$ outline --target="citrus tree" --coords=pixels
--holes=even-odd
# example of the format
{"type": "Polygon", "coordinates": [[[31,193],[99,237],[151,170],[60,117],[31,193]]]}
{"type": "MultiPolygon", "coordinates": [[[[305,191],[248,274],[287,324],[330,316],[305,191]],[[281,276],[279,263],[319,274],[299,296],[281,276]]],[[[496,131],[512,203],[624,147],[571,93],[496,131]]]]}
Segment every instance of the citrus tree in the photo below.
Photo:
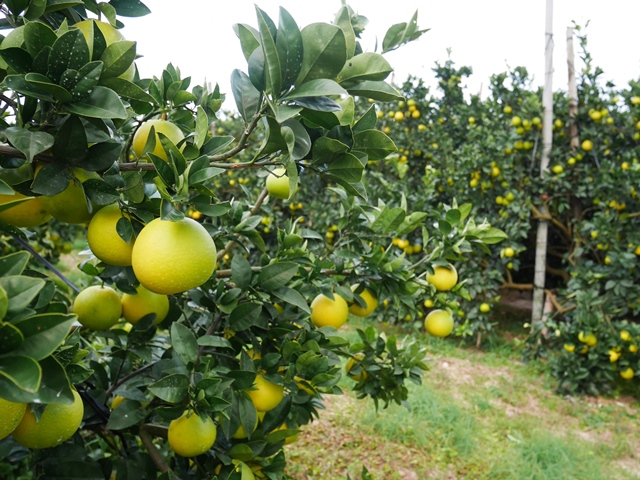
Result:
{"type": "MultiPolygon", "coordinates": [[[[373,202],[367,193],[365,167],[397,151],[391,138],[376,128],[375,102],[399,101],[403,96],[385,80],[392,69],[381,53],[363,52],[358,39],[367,20],[343,4],[332,23],[314,23],[301,29],[286,10],[280,9],[277,23],[256,6],[257,28],[244,23],[234,26],[248,67],[232,73],[232,93],[237,109],[234,135],[228,135],[218,114],[224,98],[217,87],[195,86],[171,63],[157,78],[141,79],[135,68],[136,45],[118,32],[121,17],[146,15],[150,10],[138,0],[104,1],[4,1],[2,25],[8,30],[0,45],[2,120],[0,221],[6,243],[17,251],[0,258],[0,467],[3,478],[109,478],[219,478],[224,479],[283,478],[285,463],[284,449],[319,413],[325,395],[343,393],[338,385],[345,362],[358,396],[385,405],[407,401],[406,381],[420,382],[426,351],[416,340],[378,334],[371,326],[357,330],[350,340],[338,332],[352,316],[364,317],[379,309],[382,297],[401,314],[416,312],[425,298],[437,296],[443,306],[424,323],[431,335],[446,336],[454,329],[447,292],[465,289],[452,262],[462,253],[501,240],[505,234],[471,217],[471,205],[452,202],[422,210],[409,209],[406,199],[373,202]],[[58,234],[79,232],[88,254],[77,266],[90,280],[79,286],[52,276],[64,277],[29,243],[58,234]],[[302,217],[296,196],[312,189],[325,192],[328,204],[302,217]],[[413,235],[425,250],[412,258],[393,241],[401,235],[413,235]],[[365,111],[356,111],[356,97],[372,102],[365,111]]],[[[392,26],[383,40],[383,54],[421,36],[415,16],[408,22],[392,26]]]]}

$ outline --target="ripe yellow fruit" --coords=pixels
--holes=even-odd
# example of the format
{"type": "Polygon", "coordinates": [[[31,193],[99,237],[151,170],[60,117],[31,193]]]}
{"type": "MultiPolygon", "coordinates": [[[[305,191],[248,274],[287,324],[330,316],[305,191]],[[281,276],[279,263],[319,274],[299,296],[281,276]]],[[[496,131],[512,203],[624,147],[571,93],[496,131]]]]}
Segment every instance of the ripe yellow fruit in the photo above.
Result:
{"type": "MultiPolygon", "coordinates": [[[[242,425],[240,425],[237,430],[236,430],[232,436],[233,439],[244,439],[248,437],[248,435],[242,425]]],[[[255,424],[251,432],[252,433],[255,431],[258,425],[259,421],[261,421],[264,417],[266,412],[257,412],[255,423],[255,424]]]]}
{"type": "Polygon", "coordinates": [[[517,127],[521,125],[522,123],[522,121],[520,117],[518,116],[514,116],[513,118],[512,116],[511,122],[512,126],[517,127]]]}
{"type": "MultiPolygon", "coordinates": [[[[92,52],[93,48],[93,37],[89,37],[92,31],[92,23],[99,28],[105,40],[107,47],[116,42],[125,40],[125,37],[115,28],[108,23],[95,20],[84,20],[73,25],[81,30],[92,52]]],[[[130,81],[133,81],[135,74],[135,66],[133,62],[130,67],[117,77],[130,81]]],[[[99,60],[98,58],[94,58],[91,60],[99,60]]]]}
{"type": "MultiPolygon", "coordinates": [[[[167,137],[176,145],[185,138],[181,129],[176,125],[170,121],[159,119],[145,121],[136,131],[134,135],[132,145],[134,152],[137,157],[141,157],[152,127],[154,127],[155,133],[155,144],[154,148],[150,153],[168,162],[168,157],[162,145],[158,134],[161,133],[167,137]]],[[[183,149],[184,144],[178,148],[183,149]]]]}
{"type": "Polygon", "coordinates": [[[272,383],[259,373],[255,378],[253,386],[255,389],[247,391],[255,407],[258,412],[267,412],[277,407],[284,398],[284,386],[272,383]]]}
{"type": "Polygon", "coordinates": [[[608,351],[610,363],[614,363],[618,360],[621,355],[621,353],[615,350],[612,349],[608,351]]]}
{"type": "Polygon", "coordinates": [[[103,207],[97,212],[90,221],[87,232],[87,239],[89,247],[95,256],[101,261],[110,265],[119,266],[131,266],[131,258],[134,239],[129,243],[121,238],[116,229],[117,222],[124,216],[129,218],[129,216],[122,213],[117,203],[103,207]]]}
{"type": "Polygon", "coordinates": [[[552,172],[555,174],[559,174],[563,173],[564,170],[562,166],[560,165],[554,165],[552,168],[552,172]]]}
{"type": "Polygon", "coordinates": [[[590,333],[586,335],[581,331],[578,336],[579,341],[586,344],[591,347],[595,347],[597,344],[597,337],[592,333],[590,333]]]}
{"type": "Polygon", "coordinates": [[[434,303],[432,299],[428,298],[424,300],[423,304],[425,308],[432,308],[434,305],[434,303]]]}
{"type": "Polygon", "coordinates": [[[194,457],[202,454],[208,451],[214,445],[217,434],[215,423],[208,415],[201,416],[191,410],[186,410],[180,417],[171,421],[168,430],[168,441],[171,448],[176,454],[185,457],[194,457]]]}
{"type": "Polygon", "coordinates": [[[620,376],[624,379],[626,380],[630,380],[634,377],[635,373],[633,369],[630,367],[626,368],[628,369],[619,372],[620,376]]]}
{"type": "MultiPolygon", "coordinates": [[[[359,295],[366,302],[366,307],[364,308],[354,301],[350,308],[349,307],[349,312],[356,316],[361,317],[366,317],[370,315],[377,308],[378,304],[378,300],[372,293],[369,289],[365,288],[359,295]]],[[[351,290],[355,292],[359,285],[357,283],[351,287],[351,290]]]]}
{"type": "Polygon", "coordinates": [[[270,196],[281,199],[288,199],[290,194],[290,187],[289,178],[286,174],[286,167],[278,167],[266,177],[266,187],[270,196]]]}
{"type": "Polygon", "coordinates": [[[59,445],[73,436],[81,424],[84,413],[84,405],[78,393],[74,388],[73,392],[74,400],[72,404],[49,404],[45,408],[38,422],[31,409],[27,408],[21,422],[12,433],[15,440],[20,444],[28,448],[35,449],[51,448],[59,445]]]}
{"type": "Polygon", "coordinates": [[[447,291],[452,289],[458,281],[458,275],[457,271],[453,265],[449,265],[448,267],[442,266],[435,266],[433,274],[427,274],[427,282],[435,286],[436,290],[441,291],[447,291]]]}
{"type": "Polygon", "coordinates": [[[11,402],[7,400],[0,398],[0,441],[13,432],[20,423],[25,413],[27,407],[26,403],[11,402]]]}
{"type": "Polygon", "coordinates": [[[592,141],[587,139],[588,140],[584,140],[581,145],[582,150],[587,151],[591,151],[593,148],[593,143],[592,141]]]}
{"type": "Polygon", "coordinates": [[[88,222],[100,207],[92,204],[89,212],[89,202],[81,184],[90,179],[100,179],[99,175],[94,172],[89,172],[79,168],[74,168],[73,171],[74,178],[70,179],[68,186],[61,192],[52,196],[44,196],[38,197],[42,205],[47,211],[51,215],[58,220],[66,223],[77,224],[88,222]]]}
{"type": "Polygon", "coordinates": [[[488,313],[489,312],[491,308],[489,304],[487,303],[482,303],[479,307],[480,312],[484,313],[488,313]]]}
{"type": "Polygon", "coordinates": [[[120,298],[115,290],[109,287],[94,285],[83,290],[76,296],[73,306],[73,311],[77,316],[80,323],[87,328],[94,330],[105,330],[111,328],[119,319],[122,314],[122,307],[120,298]]]}
{"type": "Polygon", "coordinates": [[[575,345],[571,344],[564,344],[563,348],[567,351],[567,352],[572,353],[575,351],[575,345]]]}
{"type": "MultiPolygon", "coordinates": [[[[52,217],[42,204],[39,197],[36,197],[1,211],[0,212],[0,221],[4,222],[12,226],[28,228],[41,225],[49,221],[52,217]]],[[[0,206],[19,200],[29,198],[17,192],[13,195],[0,195],[0,206]]]]}
{"type": "Polygon", "coordinates": [[[504,256],[508,258],[510,258],[514,256],[515,255],[515,251],[513,248],[509,247],[508,247],[504,249],[504,256]]]}
{"type": "Polygon", "coordinates": [[[123,402],[127,399],[123,396],[117,395],[113,398],[111,405],[111,410],[115,409],[116,408],[123,402]]]}
{"type": "Polygon", "coordinates": [[[351,371],[355,365],[360,363],[365,357],[365,354],[362,352],[355,354],[354,358],[350,358],[345,366],[345,370],[348,376],[354,380],[359,381],[363,379],[366,379],[368,375],[366,371],[362,369],[360,373],[356,374],[352,374],[351,371]]]}
{"type": "Polygon", "coordinates": [[[216,264],[216,249],[213,239],[202,225],[190,218],[184,218],[178,221],[172,221],[156,218],[145,226],[138,236],[134,245],[132,255],[132,266],[135,274],[140,283],[154,293],[170,295],[198,287],[208,280],[214,272],[216,264]]]}
{"type": "Polygon", "coordinates": [[[630,345],[629,347],[629,351],[632,353],[637,353],[638,351],[638,346],[636,345],[630,345]]]}
{"type": "Polygon", "coordinates": [[[631,340],[631,336],[630,332],[626,330],[622,330],[621,332],[620,330],[620,336],[621,340],[625,341],[629,341],[631,340]]]}
{"type": "Polygon", "coordinates": [[[154,322],[155,326],[162,322],[169,312],[170,304],[169,299],[167,295],[159,294],[150,291],[140,284],[136,289],[137,294],[129,294],[125,293],[122,297],[121,301],[122,305],[122,314],[127,321],[134,325],[145,316],[154,313],[156,317],[154,322]]]}
{"type": "Polygon", "coordinates": [[[450,313],[445,310],[437,309],[428,314],[424,322],[426,331],[432,336],[441,337],[446,337],[453,331],[454,325],[453,319],[450,313]]]}
{"type": "Polygon", "coordinates": [[[399,111],[397,112],[395,112],[394,117],[395,120],[399,122],[403,121],[405,117],[403,112],[399,111]]]}
{"type": "Polygon", "coordinates": [[[507,105],[503,108],[503,112],[506,114],[511,114],[512,112],[512,107],[507,105]]]}
{"type": "Polygon", "coordinates": [[[311,303],[311,321],[318,327],[330,326],[338,329],[348,320],[349,309],[346,301],[336,293],[333,300],[323,294],[318,294],[311,303]]]}

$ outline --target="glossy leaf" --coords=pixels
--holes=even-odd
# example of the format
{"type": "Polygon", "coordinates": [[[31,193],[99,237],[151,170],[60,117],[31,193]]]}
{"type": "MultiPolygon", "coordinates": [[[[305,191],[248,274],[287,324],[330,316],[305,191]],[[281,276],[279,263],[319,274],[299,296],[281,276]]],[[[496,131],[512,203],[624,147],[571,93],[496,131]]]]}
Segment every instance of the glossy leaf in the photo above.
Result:
{"type": "MultiPolygon", "coordinates": [[[[14,350],[14,354],[20,354],[29,356],[37,360],[41,360],[51,355],[64,340],[69,333],[73,324],[76,320],[76,316],[56,313],[47,313],[32,316],[14,323],[24,336],[24,340],[18,348],[14,350]]],[[[2,279],[0,279],[0,284],[3,284],[2,279]]],[[[14,298],[10,298],[10,307],[12,299],[14,298]]]]}
{"type": "Polygon", "coordinates": [[[387,78],[389,74],[394,70],[382,55],[372,52],[365,52],[350,58],[346,63],[338,75],[336,81],[341,84],[346,85],[354,85],[363,81],[371,80],[372,81],[381,81],[387,78]]]}
{"type": "Polygon", "coordinates": [[[295,306],[307,313],[311,312],[310,308],[306,300],[301,293],[294,289],[286,287],[283,287],[274,291],[273,290],[273,295],[285,302],[295,306]]]}
{"type": "Polygon", "coordinates": [[[140,403],[133,400],[126,399],[116,408],[111,411],[106,427],[108,430],[123,430],[139,423],[145,418],[146,414],[140,405],[140,403]]]}
{"type": "Polygon", "coordinates": [[[196,338],[193,332],[183,324],[177,323],[173,323],[171,327],[171,337],[173,348],[178,358],[186,365],[195,362],[198,356],[198,347],[196,338]]]}
{"type": "Polygon", "coordinates": [[[409,22],[396,24],[390,27],[386,33],[383,40],[382,49],[383,54],[396,49],[405,44],[417,39],[429,29],[419,31],[417,24],[417,19],[418,11],[416,10],[409,22]]]}
{"type": "Polygon", "coordinates": [[[325,23],[314,23],[303,28],[301,32],[303,42],[304,54],[303,61],[300,73],[296,81],[296,85],[318,78],[323,78],[334,79],[343,67],[347,59],[346,48],[346,41],[343,31],[339,27],[325,23]]]}
{"type": "Polygon", "coordinates": [[[100,58],[100,59],[104,64],[104,68],[102,74],[103,77],[116,77],[124,73],[131,65],[135,59],[136,55],[136,42],[128,41],[118,41],[111,44],[105,49],[100,58]]]}
{"type": "Polygon", "coordinates": [[[56,40],[52,47],[52,51],[49,57],[48,72],[48,76],[55,81],[59,81],[63,73],[69,69],[78,70],[90,61],[90,55],[89,48],[82,32],[78,29],[73,29],[65,33],[56,40]]]}
{"type": "Polygon", "coordinates": [[[239,305],[233,310],[229,316],[229,327],[236,332],[243,331],[254,325],[258,319],[262,310],[262,305],[255,303],[244,303],[239,305]]]}
{"type": "Polygon", "coordinates": [[[345,39],[347,58],[348,60],[355,54],[357,41],[351,21],[351,17],[348,6],[342,6],[338,12],[334,20],[334,24],[338,26],[343,32],[345,39]]]}
{"type": "Polygon", "coordinates": [[[179,403],[188,395],[189,380],[187,376],[183,374],[172,374],[162,378],[148,387],[149,391],[160,399],[170,403],[179,403]]]}
{"type": "Polygon", "coordinates": [[[42,371],[40,366],[36,360],[28,356],[14,354],[0,357],[0,375],[15,385],[22,390],[31,393],[35,393],[39,389],[42,378],[42,371]]]}
{"type": "Polygon", "coordinates": [[[260,107],[261,98],[261,94],[255,87],[250,78],[243,72],[237,69],[232,72],[231,81],[231,87],[237,109],[245,121],[249,122],[258,111],[260,107]]]}
{"type": "Polygon", "coordinates": [[[91,94],[93,90],[98,84],[101,75],[103,71],[103,66],[102,62],[90,62],[81,68],[77,73],[77,82],[69,89],[74,100],[81,100],[91,94]]]}
{"type": "Polygon", "coordinates": [[[266,84],[266,92],[270,94],[275,98],[278,97],[282,88],[282,79],[281,66],[275,41],[269,28],[269,23],[267,14],[256,6],[256,10],[258,21],[260,38],[264,59],[264,72],[266,84]]]}
{"type": "Polygon", "coordinates": [[[102,179],[88,179],[82,185],[86,195],[93,204],[100,205],[108,205],[117,201],[120,196],[116,189],[102,179]]]}
{"type": "Polygon", "coordinates": [[[101,86],[96,86],[89,96],[81,101],[66,105],[67,110],[72,113],[93,118],[118,119],[123,119],[127,118],[127,114],[125,108],[117,94],[111,89],[101,86]]]}
{"type": "Polygon", "coordinates": [[[15,349],[22,343],[24,336],[20,330],[12,324],[4,322],[0,322],[0,356],[8,353],[15,349]]]}
{"type": "Polygon", "coordinates": [[[15,47],[0,49],[0,56],[6,63],[12,73],[25,74],[32,70],[33,61],[31,57],[27,51],[21,48],[15,47]]]}
{"type": "Polygon", "coordinates": [[[256,29],[246,24],[235,24],[233,27],[234,31],[239,39],[242,51],[246,61],[248,61],[251,55],[260,45],[260,40],[259,42],[260,34],[256,29]]]}
{"type": "Polygon", "coordinates": [[[55,142],[52,148],[52,153],[56,158],[63,159],[65,164],[77,166],[85,158],[88,151],[88,143],[84,126],[80,119],[75,114],[67,117],[56,133],[55,138],[55,142]]]}
{"type": "Polygon", "coordinates": [[[263,289],[267,291],[276,290],[283,287],[295,276],[298,271],[298,265],[290,262],[281,262],[263,267],[258,277],[258,285],[263,289]]]}
{"type": "Polygon", "coordinates": [[[43,279],[14,275],[0,277],[0,286],[6,291],[9,298],[9,308],[8,312],[11,314],[16,314],[27,308],[28,306],[38,294],[45,284],[43,279]]]}
{"type": "Polygon", "coordinates": [[[14,126],[8,128],[4,131],[7,138],[11,144],[25,155],[27,162],[31,163],[36,155],[44,152],[53,146],[54,138],[51,134],[45,132],[33,131],[14,126]]]}
{"type": "Polygon", "coordinates": [[[250,262],[241,255],[234,255],[231,264],[232,278],[237,287],[243,290],[249,287],[251,283],[252,272],[250,262]]]}
{"type": "MultiPolygon", "coordinates": [[[[281,127],[281,134],[286,143],[288,152],[292,160],[296,161],[305,158],[308,154],[311,148],[311,140],[307,131],[299,121],[295,119],[288,119],[281,127]]],[[[296,189],[292,189],[292,194],[296,189]]]]}
{"type": "Polygon", "coordinates": [[[354,142],[352,149],[355,150],[360,151],[366,154],[369,160],[381,160],[385,158],[391,153],[396,152],[397,148],[393,141],[385,134],[379,130],[371,129],[354,134],[353,138],[354,142]]]}
{"type": "Polygon", "coordinates": [[[402,100],[404,97],[390,85],[383,81],[365,81],[349,87],[346,89],[351,95],[364,97],[365,98],[369,98],[383,102],[394,102],[402,100]]]}
{"type": "Polygon", "coordinates": [[[113,163],[117,161],[124,147],[123,144],[114,140],[95,144],[90,147],[86,156],[86,160],[82,163],[81,167],[88,171],[94,171],[98,172],[106,170],[113,165],[113,163]]]}
{"type": "Polygon", "coordinates": [[[66,166],[58,163],[52,163],[48,164],[45,164],[39,171],[30,187],[33,192],[38,194],[51,196],[62,192],[69,184],[70,179],[66,166]]]}
{"type": "Polygon", "coordinates": [[[31,258],[28,252],[24,251],[20,251],[1,257],[0,258],[0,276],[20,275],[26,267],[30,258],[31,258]]]}
{"type": "Polygon", "coordinates": [[[100,80],[100,84],[114,91],[121,96],[128,99],[155,104],[157,103],[153,96],[150,95],[137,85],[127,80],[116,77],[112,78],[104,78],[100,80]]]}
{"type": "Polygon", "coordinates": [[[301,68],[303,57],[303,51],[302,36],[297,24],[288,11],[281,7],[279,8],[279,26],[276,41],[276,47],[281,66],[281,72],[282,84],[285,90],[294,83],[298,76],[301,68]]]}
{"type": "Polygon", "coordinates": [[[336,82],[332,80],[324,78],[312,80],[298,86],[282,98],[283,101],[288,101],[304,97],[336,96],[346,95],[347,91],[336,82]]]}

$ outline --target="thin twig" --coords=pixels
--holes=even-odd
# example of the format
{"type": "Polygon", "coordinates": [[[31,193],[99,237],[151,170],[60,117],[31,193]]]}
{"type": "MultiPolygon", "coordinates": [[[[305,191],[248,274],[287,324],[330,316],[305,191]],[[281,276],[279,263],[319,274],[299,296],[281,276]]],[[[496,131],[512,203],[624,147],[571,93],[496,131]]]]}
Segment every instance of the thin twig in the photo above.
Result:
{"type": "Polygon", "coordinates": [[[120,379],[116,382],[106,391],[105,395],[107,398],[120,386],[132,378],[139,375],[149,369],[156,365],[152,363],[146,365],[135,371],[127,375],[120,379]]]}
{"type": "MultiPolygon", "coordinates": [[[[153,432],[158,431],[156,427],[161,428],[161,427],[145,424],[140,427],[139,432],[139,436],[154,464],[161,473],[167,473],[172,471],[154,444],[150,436],[153,432]]],[[[181,479],[173,473],[173,478],[177,480],[181,479]]],[[[164,432],[166,437],[166,428],[164,432]]]]}

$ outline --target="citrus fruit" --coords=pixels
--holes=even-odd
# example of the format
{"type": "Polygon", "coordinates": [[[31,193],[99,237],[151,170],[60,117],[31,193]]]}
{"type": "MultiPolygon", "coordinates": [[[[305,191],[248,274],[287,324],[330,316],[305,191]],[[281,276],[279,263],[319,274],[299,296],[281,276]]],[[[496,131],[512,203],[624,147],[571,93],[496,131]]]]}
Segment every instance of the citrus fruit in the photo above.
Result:
{"type": "MultiPolygon", "coordinates": [[[[241,424],[232,436],[233,439],[244,439],[248,437],[247,433],[242,425],[241,424]]],[[[253,433],[256,429],[258,425],[259,421],[263,419],[266,412],[257,412],[255,423],[255,424],[251,433],[253,433]]]]}
{"type": "Polygon", "coordinates": [[[286,174],[286,168],[282,167],[279,167],[270,172],[266,179],[266,187],[270,196],[281,199],[285,199],[289,198],[290,190],[289,178],[286,174]]]}
{"type": "Polygon", "coordinates": [[[514,256],[515,255],[515,251],[513,248],[509,247],[508,247],[504,249],[504,256],[508,258],[510,258],[514,256]]]}
{"type": "Polygon", "coordinates": [[[26,403],[11,402],[7,400],[0,398],[0,440],[6,437],[14,431],[21,421],[25,413],[27,407],[26,403]]]}
{"type": "Polygon", "coordinates": [[[367,373],[365,370],[361,369],[360,373],[352,374],[351,371],[355,365],[360,363],[365,357],[365,354],[362,352],[358,352],[354,357],[349,359],[345,367],[345,371],[349,377],[356,381],[367,378],[367,373]]]}
{"type": "Polygon", "coordinates": [[[435,266],[433,274],[427,274],[427,282],[435,286],[437,291],[447,291],[454,287],[458,280],[458,275],[454,266],[450,265],[448,267],[442,266],[435,266]]]}
{"type": "MultiPolygon", "coordinates": [[[[0,211],[0,221],[1,221],[13,226],[27,228],[42,225],[52,218],[42,204],[39,197],[36,197],[0,211]]],[[[6,204],[23,199],[30,198],[17,192],[13,195],[0,195],[0,205],[6,204]]]]}
{"type": "Polygon", "coordinates": [[[587,151],[591,151],[593,148],[593,143],[592,141],[587,139],[588,140],[584,140],[581,145],[582,150],[587,151]]]}
{"type": "MultiPolygon", "coordinates": [[[[137,129],[134,135],[132,145],[134,152],[137,157],[141,157],[152,127],[154,127],[155,133],[155,145],[151,153],[168,162],[168,157],[160,141],[159,133],[161,133],[170,139],[176,146],[184,137],[182,130],[175,124],[166,120],[158,119],[153,119],[145,122],[137,129]]],[[[184,145],[179,148],[184,148],[184,145]]]]}
{"type": "MultiPolygon", "coordinates": [[[[73,25],[81,30],[89,46],[90,53],[93,51],[93,28],[99,28],[105,40],[107,47],[116,42],[125,40],[125,38],[121,32],[108,23],[96,20],[84,20],[73,25]]],[[[133,61],[130,66],[121,74],[117,77],[130,81],[134,80],[135,72],[135,66],[133,61]]],[[[92,60],[99,60],[97,57],[92,60]]]]}
{"type": "Polygon", "coordinates": [[[70,179],[67,187],[61,192],[52,196],[44,196],[38,197],[42,205],[47,211],[51,215],[58,220],[66,223],[77,224],[88,222],[99,207],[93,205],[89,211],[89,202],[81,184],[90,179],[100,179],[99,175],[94,172],[89,172],[79,168],[74,168],[73,171],[74,178],[70,179]]]}
{"type": "Polygon", "coordinates": [[[92,330],[106,330],[113,326],[119,319],[122,314],[122,307],[120,298],[116,291],[109,287],[103,286],[90,286],[79,293],[74,300],[73,311],[77,316],[80,323],[84,326],[92,330]]]}
{"type": "Polygon", "coordinates": [[[113,398],[111,405],[111,410],[115,409],[116,408],[123,402],[127,399],[123,396],[117,395],[113,398]]]}
{"type": "Polygon", "coordinates": [[[445,310],[437,309],[428,314],[425,320],[425,329],[430,335],[438,337],[446,337],[453,331],[454,323],[451,314],[445,310]]]}
{"type": "Polygon", "coordinates": [[[163,220],[157,217],[143,228],[135,241],[132,253],[132,264],[135,275],[142,285],[154,293],[170,295],[198,287],[208,280],[214,272],[216,264],[216,249],[213,239],[202,225],[190,218],[186,218],[176,221],[163,220]]]}
{"type": "MultiPolygon", "coordinates": [[[[366,307],[361,307],[355,300],[349,309],[349,312],[356,316],[361,317],[367,317],[377,308],[378,304],[378,300],[372,293],[369,289],[365,288],[363,291],[358,294],[366,303],[366,307]]],[[[351,290],[355,292],[360,285],[356,284],[351,287],[351,290]]]]}
{"type": "Polygon", "coordinates": [[[263,377],[262,375],[258,374],[255,379],[253,386],[255,389],[247,391],[257,411],[262,412],[266,412],[271,410],[278,406],[284,397],[284,387],[273,383],[263,377]]]}
{"type": "Polygon", "coordinates": [[[21,422],[12,433],[15,440],[20,444],[28,448],[35,449],[49,448],[57,446],[73,436],[80,426],[84,413],[84,406],[81,398],[77,391],[72,389],[74,400],[72,404],[50,404],[46,406],[38,422],[32,410],[27,408],[21,422]]]}
{"type": "Polygon", "coordinates": [[[488,313],[489,312],[491,308],[489,304],[487,303],[482,303],[479,307],[480,312],[484,313],[488,313]]]}
{"type": "Polygon", "coordinates": [[[631,380],[634,376],[635,375],[634,370],[630,367],[628,367],[628,368],[624,370],[619,372],[620,376],[624,379],[627,380],[631,380]]]}
{"type": "Polygon", "coordinates": [[[571,344],[564,344],[563,348],[567,351],[567,352],[572,353],[575,351],[575,345],[571,344]]]}
{"type": "Polygon", "coordinates": [[[150,291],[140,284],[136,289],[137,294],[129,294],[125,293],[122,297],[121,301],[122,305],[122,313],[125,319],[130,323],[134,325],[145,316],[154,313],[156,317],[154,322],[155,326],[162,322],[167,315],[170,307],[169,299],[167,295],[159,294],[150,291]]]}
{"type": "Polygon", "coordinates": [[[168,439],[171,449],[177,454],[184,457],[194,457],[202,454],[208,451],[214,444],[217,434],[216,427],[212,419],[206,415],[200,416],[191,410],[186,410],[180,417],[171,421],[168,430],[168,439]]]}
{"type": "Polygon", "coordinates": [[[318,294],[311,303],[311,321],[318,327],[330,326],[338,329],[348,320],[349,309],[346,301],[340,296],[335,293],[333,300],[323,294],[318,294]]]}
{"type": "Polygon", "coordinates": [[[131,257],[133,246],[133,238],[130,244],[121,238],[116,229],[117,222],[125,215],[128,219],[128,215],[122,213],[117,203],[103,207],[97,212],[90,221],[87,232],[87,240],[90,248],[94,255],[101,261],[110,265],[119,266],[131,266],[131,257]]]}

